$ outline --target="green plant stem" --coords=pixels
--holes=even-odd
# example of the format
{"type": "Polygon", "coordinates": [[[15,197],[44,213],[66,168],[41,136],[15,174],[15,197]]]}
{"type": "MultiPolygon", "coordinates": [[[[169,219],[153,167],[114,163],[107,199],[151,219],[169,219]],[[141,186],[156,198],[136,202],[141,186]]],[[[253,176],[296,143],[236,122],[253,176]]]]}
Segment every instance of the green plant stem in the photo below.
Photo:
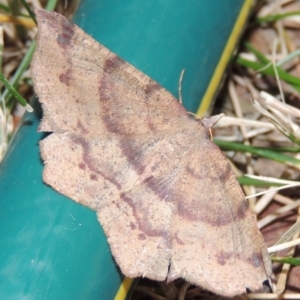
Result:
{"type": "Polygon", "coordinates": [[[265,148],[250,146],[239,143],[234,142],[230,142],[219,140],[214,140],[214,141],[218,146],[224,150],[229,150],[233,151],[246,152],[262,157],[266,158],[283,163],[286,163],[290,165],[296,166],[300,166],[300,160],[294,158],[290,156],[273,151],[267,148],[265,148]]]}

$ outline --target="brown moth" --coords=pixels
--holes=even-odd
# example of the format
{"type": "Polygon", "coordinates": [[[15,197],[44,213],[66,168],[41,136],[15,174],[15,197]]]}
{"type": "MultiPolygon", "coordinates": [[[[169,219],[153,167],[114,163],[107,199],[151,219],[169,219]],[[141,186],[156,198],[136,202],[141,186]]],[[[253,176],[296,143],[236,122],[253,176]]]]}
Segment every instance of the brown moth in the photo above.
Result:
{"type": "Polygon", "coordinates": [[[36,10],[38,25],[37,47],[31,69],[36,92],[43,106],[44,116],[39,130],[53,133],[40,142],[41,153],[45,166],[43,176],[44,181],[60,193],[96,211],[100,222],[107,236],[113,256],[124,274],[129,277],[142,276],[161,281],[165,280],[172,281],[180,277],[220,295],[231,296],[261,289],[271,273],[271,265],[267,250],[250,209],[228,161],[218,147],[211,141],[209,130],[213,122],[208,119],[198,119],[190,115],[174,97],[157,83],[101,45],[79,28],[57,13],[36,10]]]}

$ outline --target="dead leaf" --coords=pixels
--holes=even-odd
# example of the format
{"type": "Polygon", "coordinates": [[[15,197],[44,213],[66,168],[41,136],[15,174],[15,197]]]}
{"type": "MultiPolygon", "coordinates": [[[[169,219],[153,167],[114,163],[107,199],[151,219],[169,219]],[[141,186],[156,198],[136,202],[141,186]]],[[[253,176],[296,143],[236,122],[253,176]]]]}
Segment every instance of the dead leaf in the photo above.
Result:
{"type": "Polygon", "coordinates": [[[221,295],[231,296],[261,289],[271,273],[271,265],[267,250],[244,195],[227,160],[221,151],[210,139],[210,122],[192,117],[171,94],[147,76],[118,57],[58,13],[36,10],[39,27],[37,48],[31,70],[35,89],[43,106],[44,116],[39,130],[53,133],[41,142],[41,152],[45,165],[43,176],[45,182],[64,195],[95,210],[107,236],[114,258],[124,274],[129,277],[142,276],[161,281],[165,280],[172,281],[179,277],[221,295]]]}

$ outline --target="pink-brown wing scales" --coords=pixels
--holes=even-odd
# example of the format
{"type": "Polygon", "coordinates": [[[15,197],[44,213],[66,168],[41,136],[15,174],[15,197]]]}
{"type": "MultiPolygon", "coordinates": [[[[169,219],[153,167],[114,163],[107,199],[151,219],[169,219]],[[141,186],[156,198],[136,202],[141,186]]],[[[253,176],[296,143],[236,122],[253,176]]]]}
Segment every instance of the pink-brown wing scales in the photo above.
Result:
{"type": "Polygon", "coordinates": [[[98,43],[78,27],[59,14],[37,9],[36,14],[38,22],[37,49],[34,56],[31,69],[35,90],[43,106],[44,115],[40,129],[44,131],[72,132],[83,136],[87,139],[92,139],[106,133],[108,129],[116,134],[145,134],[151,131],[163,131],[170,127],[169,119],[175,119],[187,113],[184,109],[168,92],[147,76],[122,60],[103,46],[98,43]]]}
{"type": "MultiPolygon", "coordinates": [[[[179,147],[175,138],[174,142],[168,140],[168,135],[162,138],[137,136],[121,140],[105,137],[93,142],[89,142],[79,137],[54,133],[41,142],[41,150],[45,165],[43,177],[45,181],[59,192],[97,211],[99,220],[107,236],[113,254],[123,273],[127,276],[132,277],[143,276],[158,280],[166,279],[171,256],[170,240],[171,222],[174,211],[174,200],[176,189],[174,185],[177,181],[180,168],[181,152],[185,147],[179,147]]],[[[184,143],[186,148],[189,143],[184,143]]]]}
{"type": "Polygon", "coordinates": [[[210,142],[207,130],[200,122],[193,119],[171,95],[148,77],[119,58],[60,15],[39,10],[37,14],[39,26],[38,43],[32,67],[35,90],[43,104],[44,116],[40,130],[54,132],[41,142],[41,151],[45,166],[43,177],[46,182],[59,192],[95,210],[107,236],[114,256],[125,275],[132,277],[140,275],[159,280],[181,277],[223,295],[234,295],[259,286],[264,276],[260,252],[265,255],[266,249],[234,176],[220,150],[210,142]],[[230,287],[223,287],[222,276],[231,276],[234,281],[230,287]],[[244,268],[245,279],[231,273],[244,268]],[[259,274],[252,274],[254,269],[259,274]]]}
{"type": "MultiPolygon", "coordinates": [[[[204,143],[203,139],[194,143],[194,146],[187,155],[182,157],[182,166],[178,181],[176,208],[172,216],[171,229],[172,246],[171,265],[168,276],[169,281],[179,277],[213,291],[218,294],[230,297],[250,291],[263,290],[263,283],[269,280],[272,272],[270,259],[261,234],[258,230],[254,216],[251,211],[227,159],[217,146],[209,140],[204,143]]],[[[196,133],[190,130],[190,140],[192,141],[196,133]]]]}
{"type": "Polygon", "coordinates": [[[163,172],[166,178],[175,163],[179,164],[179,158],[172,148],[169,138],[174,139],[173,135],[184,130],[181,126],[185,124],[181,119],[190,120],[190,117],[178,101],[151,79],[109,51],[59,14],[38,10],[36,12],[39,28],[36,50],[31,68],[35,90],[43,106],[44,116],[40,127],[41,131],[54,132],[40,143],[42,156],[45,166],[43,174],[44,181],[58,191],[76,201],[97,210],[99,219],[107,235],[113,253],[124,274],[130,276],[144,275],[161,280],[166,279],[170,257],[164,246],[166,236],[157,233],[167,233],[172,211],[170,205],[158,200],[155,192],[150,190],[140,199],[130,199],[128,192],[138,186],[144,185],[150,176],[157,176],[163,172]],[[132,230],[142,228],[145,221],[142,216],[147,217],[146,210],[150,212],[155,210],[161,213],[153,222],[156,234],[145,235],[144,229],[134,237],[132,230]]]}

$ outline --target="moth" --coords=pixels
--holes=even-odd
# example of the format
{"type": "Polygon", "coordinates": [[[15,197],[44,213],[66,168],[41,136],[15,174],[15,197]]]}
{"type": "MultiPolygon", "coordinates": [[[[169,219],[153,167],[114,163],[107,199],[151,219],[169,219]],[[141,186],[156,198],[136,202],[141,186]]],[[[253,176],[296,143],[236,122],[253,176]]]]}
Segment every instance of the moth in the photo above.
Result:
{"type": "Polygon", "coordinates": [[[160,281],[181,278],[222,296],[232,296],[261,289],[271,273],[271,264],[266,247],[247,202],[228,161],[219,148],[211,141],[210,128],[213,123],[210,119],[199,119],[188,113],[184,108],[167,90],[96,41],[78,27],[57,13],[37,9],[38,30],[37,45],[31,69],[35,90],[42,105],[44,114],[39,130],[53,133],[40,142],[41,155],[44,162],[43,180],[57,191],[74,200],[95,210],[107,237],[114,259],[124,274],[129,277],[143,276],[160,281]]]}

